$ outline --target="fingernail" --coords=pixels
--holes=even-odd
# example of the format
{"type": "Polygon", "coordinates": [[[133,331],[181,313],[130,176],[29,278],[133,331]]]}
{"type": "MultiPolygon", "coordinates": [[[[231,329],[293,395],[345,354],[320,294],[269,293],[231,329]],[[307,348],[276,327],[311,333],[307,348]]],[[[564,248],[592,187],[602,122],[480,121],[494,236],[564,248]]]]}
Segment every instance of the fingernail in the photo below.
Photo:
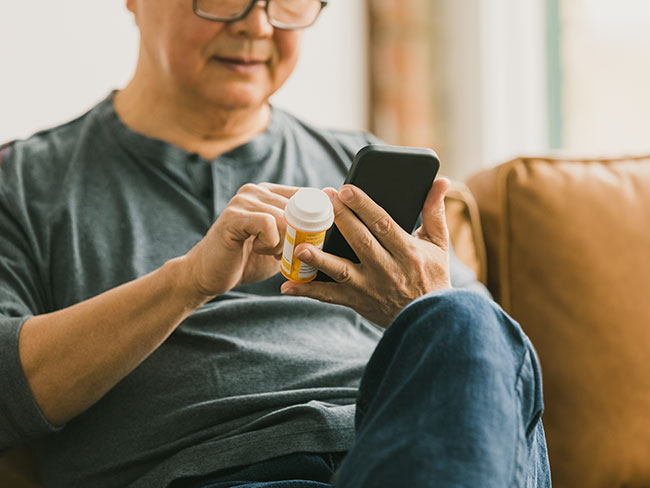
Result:
{"type": "Polygon", "coordinates": [[[307,262],[311,260],[312,258],[312,254],[310,250],[308,249],[300,249],[302,250],[296,252],[296,256],[302,261],[307,262]]]}
{"type": "Polygon", "coordinates": [[[352,191],[348,188],[343,188],[343,189],[339,191],[339,197],[342,201],[346,202],[350,202],[353,199],[354,195],[352,191]]]}

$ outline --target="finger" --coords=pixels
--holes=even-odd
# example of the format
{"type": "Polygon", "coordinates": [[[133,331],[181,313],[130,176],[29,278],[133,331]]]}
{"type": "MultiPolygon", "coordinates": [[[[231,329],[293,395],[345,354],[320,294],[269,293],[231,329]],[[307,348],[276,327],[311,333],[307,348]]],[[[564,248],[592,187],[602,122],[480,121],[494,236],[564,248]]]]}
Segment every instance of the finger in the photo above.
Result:
{"type": "Polygon", "coordinates": [[[298,283],[287,281],[281,285],[281,293],[285,295],[306,297],[318,300],[322,302],[346,306],[352,308],[354,301],[352,295],[347,288],[337,283],[333,283],[317,282],[313,281],[308,283],[298,283]]]}
{"type": "Polygon", "coordinates": [[[272,191],[263,184],[257,185],[248,183],[242,186],[238,191],[231,201],[235,203],[240,199],[244,199],[250,201],[258,201],[266,203],[282,210],[285,208],[288,202],[288,198],[281,194],[272,191]]]}
{"type": "Polygon", "coordinates": [[[445,178],[438,178],[434,182],[428,194],[423,207],[422,216],[423,223],[418,236],[429,240],[444,250],[447,250],[449,245],[449,237],[446,218],[444,202],[444,197],[450,186],[450,182],[445,178]]]}
{"type": "Polygon", "coordinates": [[[239,246],[252,236],[256,238],[253,244],[255,251],[264,254],[276,254],[282,245],[276,219],[268,213],[262,212],[246,212],[234,209],[229,209],[229,224],[226,228],[226,238],[230,240],[235,246],[239,246]]]}
{"type": "Polygon", "coordinates": [[[398,253],[403,249],[407,241],[411,236],[402,229],[383,208],[373,201],[367,194],[357,187],[350,185],[344,185],[339,191],[339,199],[359,217],[384,248],[393,254],[398,253]]]}
{"type": "Polygon", "coordinates": [[[267,244],[256,238],[252,241],[252,250],[257,254],[276,257],[281,260],[283,248],[282,241],[278,245],[274,246],[270,246],[267,244]]]}
{"type": "Polygon", "coordinates": [[[300,189],[300,187],[265,182],[258,185],[265,188],[271,192],[278,195],[282,196],[288,199],[300,189]]]}
{"type": "Polygon", "coordinates": [[[355,267],[355,264],[348,260],[324,252],[310,244],[303,243],[296,247],[295,254],[301,261],[312,266],[328,275],[336,282],[340,283],[359,282],[360,276],[355,267]]]}
{"type": "Polygon", "coordinates": [[[384,257],[388,253],[364,223],[344,204],[339,199],[336,190],[330,189],[324,190],[329,196],[333,206],[335,217],[335,223],[341,233],[357,256],[362,261],[366,261],[370,260],[375,261],[384,257]]]}
{"type": "Polygon", "coordinates": [[[251,195],[245,194],[241,194],[234,197],[229,204],[230,207],[240,210],[251,212],[264,212],[273,216],[280,227],[284,228],[286,224],[284,217],[284,209],[272,203],[265,202],[251,195]]]}
{"type": "Polygon", "coordinates": [[[231,200],[227,206],[250,211],[261,211],[269,213],[275,217],[279,225],[284,229],[286,223],[284,217],[284,210],[288,201],[286,198],[272,193],[267,190],[256,185],[244,185],[231,200]]]}
{"type": "Polygon", "coordinates": [[[266,214],[274,220],[277,234],[283,238],[274,245],[270,245],[265,239],[256,239],[253,244],[253,250],[259,254],[266,254],[274,255],[282,253],[283,241],[286,231],[286,221],[282,210],[271,205],[265,204],[255,200],[249,200],[241,196],[236,203],[230,205],[229,210],[239,212],[241,216],[237,220],[233,225],[237,225],[238,220],[241,224],[249,215],[262,214],[266,214]]]}

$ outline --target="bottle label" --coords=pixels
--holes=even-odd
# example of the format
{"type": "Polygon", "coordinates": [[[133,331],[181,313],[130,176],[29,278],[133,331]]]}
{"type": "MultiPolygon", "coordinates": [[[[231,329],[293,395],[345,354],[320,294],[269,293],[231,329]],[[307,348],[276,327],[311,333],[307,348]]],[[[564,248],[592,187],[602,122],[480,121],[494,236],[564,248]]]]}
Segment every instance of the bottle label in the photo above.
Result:
{"type": "Polygon", "coordinates": [[[307,282],[313,280],[318,272],[315,268],[304,263],[297,258],[294,253],[295,247],[304,242],[311,244],[322,250],[326,231],[314,233],[302,232],[287,224],[287,228],[281,263],[281,270],[284,276],[290,280],[296,282],[307,282]]]}

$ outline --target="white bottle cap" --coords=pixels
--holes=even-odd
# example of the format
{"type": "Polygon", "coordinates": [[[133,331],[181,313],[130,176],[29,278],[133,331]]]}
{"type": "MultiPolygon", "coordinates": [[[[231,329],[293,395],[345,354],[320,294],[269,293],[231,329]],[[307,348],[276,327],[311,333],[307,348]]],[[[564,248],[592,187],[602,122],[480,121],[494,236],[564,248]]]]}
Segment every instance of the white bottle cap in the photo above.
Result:
{"type": "Polygon", "coordinates": [[[298,230],[305,232],[321,232],[328,229],[333,224],[334,218],[334,211],[330,200],[326,193],[319,189],[315,188],[302,188],[295,193],[290,199],[285,210],[285,218],[290,225],[298,230]]]}

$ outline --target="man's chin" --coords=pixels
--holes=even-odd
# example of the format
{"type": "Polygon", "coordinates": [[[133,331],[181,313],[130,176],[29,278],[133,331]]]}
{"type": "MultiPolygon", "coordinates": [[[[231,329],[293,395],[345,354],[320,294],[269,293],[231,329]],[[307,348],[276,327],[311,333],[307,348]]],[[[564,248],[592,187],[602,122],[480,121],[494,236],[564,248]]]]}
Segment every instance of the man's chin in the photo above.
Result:
{"type": "Polygon", "coordinates": [[[268,96],[257,92],[244,91],[230,92],[226,92],[224,91],[207,93],[204,99],[209,105],[226,110],[237,110],[252,109],[258,107],[268,101],[268,96]]]}

